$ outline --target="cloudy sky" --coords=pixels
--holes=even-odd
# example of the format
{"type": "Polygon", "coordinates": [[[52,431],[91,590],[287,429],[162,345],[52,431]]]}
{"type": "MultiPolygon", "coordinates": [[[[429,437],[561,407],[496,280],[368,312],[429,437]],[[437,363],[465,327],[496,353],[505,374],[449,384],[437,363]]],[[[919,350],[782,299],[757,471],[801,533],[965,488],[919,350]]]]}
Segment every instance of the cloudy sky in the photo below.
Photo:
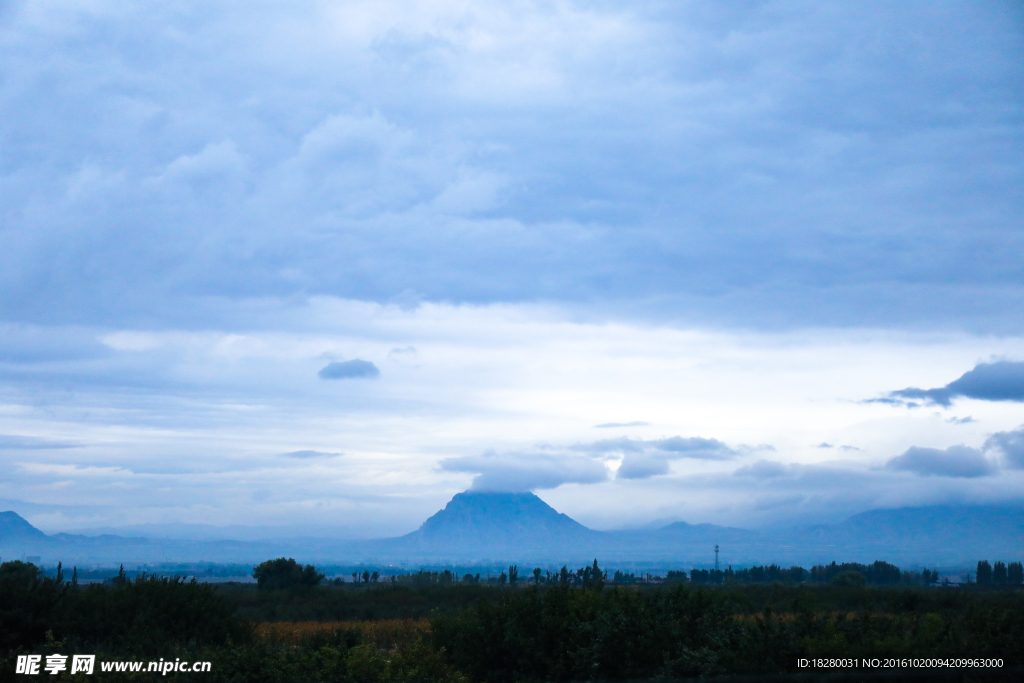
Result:
{"type": "Polygon", "coordinates": [[[535,491],[556,508],[597,529],[679,520],[752,526],[827,521],[876,507],[1021,500],[1024,483],[1024,13],[1018,2],[784,2],[389,0],[260,2],[0,1],[0,508],[16,510],[47,531],[148,523],[310,525],[326,534],[371,536],[405,533],[465,488],[535,491]]]}

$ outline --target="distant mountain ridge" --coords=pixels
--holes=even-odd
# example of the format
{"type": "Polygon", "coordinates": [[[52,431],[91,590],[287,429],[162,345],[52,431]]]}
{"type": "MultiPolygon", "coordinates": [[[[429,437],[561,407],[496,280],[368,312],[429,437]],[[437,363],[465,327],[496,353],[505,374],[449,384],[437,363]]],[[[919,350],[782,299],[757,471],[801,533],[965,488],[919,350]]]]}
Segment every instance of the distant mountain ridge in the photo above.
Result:
{"type": "Polygon", "coordinates": [[[938,506],[867,511],[838,524],[758,531],[705,524],[672,523],[655,530],[595,531],[558,512],[533,493],[464,492],[460,493],[413,532],[397,538],[342,541],[309,537],[260,542],[198,541],[57,534],[48,537],[14,512],[0,513],[0,557],[8,559],[26,554],[43,556],[43,562],[116,563],[123,562],[257,562],[286,554],[302,560],[339,564],[416,565],[531,563],[547,566],[588,562],[596,558],[609,565],[707,566],[714,560],[713,547],[720,545],[722,565],[778,564],[807,566],[834,560],[869,562],[880,559],[908,566],[969,566],[981,559],[1016,561],[1024,558],[1024,505],[970,506],[938,506]]]}
{"type": "Polygon", "coordinates": [[[7,541],[26,540],[41,540],[47,538],[44,533],[30,524],[29,522],[13,511],[0,512],[0,544],[7,541]]]}

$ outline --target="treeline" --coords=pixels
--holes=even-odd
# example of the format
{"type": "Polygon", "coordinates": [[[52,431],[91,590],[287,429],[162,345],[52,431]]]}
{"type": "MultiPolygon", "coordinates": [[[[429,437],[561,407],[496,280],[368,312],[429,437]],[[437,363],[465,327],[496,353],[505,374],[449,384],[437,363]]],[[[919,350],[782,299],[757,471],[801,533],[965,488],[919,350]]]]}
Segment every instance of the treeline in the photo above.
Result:
{"type": "MultiPolygon", "coordinates": [[[[221,586],[177,578],[144,576],[129,577],[124,570],[105,583],[79,584],[75,572],[68,578],[59,565],[53,576],[43,576],[33,564],[21,562],[0,563],[0,683],[32,679],[16,673],[17,659],[31,654],[43,657],[82,654],[96,655],[96,670],[85,678],[92,681],[153,680],[154,674],[104,673],[99,662],[124,661],[212,662],[210,671],[164,673],[160,679],[209,683],[281,683],[295,681],[334,683],[469,683],[420,633],[396,643],[374,644],[357,628],[330,628],[316,631],[295,644],[260,637],[252,623],[240,617],[237,605],[227,598],[221,586]]],[[[281,598],[290,591],[271,588],[252,592],[281,598]]],[[[291,589],[309,593],[326,589],[307,585],[291,589]]],[[[54,680],[78,680],[66,670],[54,680]]]]}
{"type": "Polygon", "coordinates": [[[474,681],[486,682],[672,679],[724,675],[757,675],[794,672],[799,658],[894,657],[1000,657],[1007,668],[1024,663],[1024,593],[999,594],[968,591],[925,591],[918,588],[865,588],[855,591],[832,585],[727,585],[715,590],[683,584],[638,590],[622,587],[575,589],[565,586],[501,592],[501,600],[435,616],[431,623],[435,647],[446,651],[454,666],[474,681]]]}
{"type": "Polygon", "coordinates": [[[251,627],[237,615],[235,607],[218,596],[215,585],[177,578],[141,576],[131,579],[123,572],[106,584],[78,584],[76,572],[67,578],[60,564],[54,577],[45,577],[30,563],[15,561],[0,564],[0,649],[7,653],[27,650],[44,642],[61,643],[70,648],[91,648],[145,655],[160,655],[169,644],[184,642],[212,645],[247,639],[251,627]]]}
{"type": "MultiPolygon", "coordinates": [[[[690,582],[696,584],[728,584],[769,583],[780,582],[790,584],[810,583],[817,584],[835,583],[843,585],[932,585],[939,581],[938,571],[925,569],[920,572],[902,571],[898,566],[882,561],[877,561],[872,564],[846,563],[813,566],[810,570],[797,566],[785,568],[776,564],[738,569],[734,569],[730,566],[723,570],[694,568],[687,574],[681,571],[669,571],[663,582],[669,583],[690,582]]],[[[627,575],[617,571],[614,575],[613,582],[619,584],[662,582],[661,577],[649,577],[638,579],[631,574],[627,575]]]]}
{"type": "MultiPolygon", "coordinates": [[[[555,572],[537,567],[523,577],[514,563],[497,576],[481,577],[480,573],[459,575],[448,569],[438,571],[422,570],[415,572],[382,576],[378,570],[353,572],[351,583],[338,577],[328,582],[333,585],[375,585],[381,583],[418,588],[424,587],[477,586],[515,587],[524,585],[586,587],[607,583],[623,586],[651,584],[691,583],[706,585],[775,583],[893,586],[900,585],[933,585],[941,581],[938,571],[925,568],[920,571],[901,570],[897,565],[882,561],[866,564],[850,562],[811,566],[810,570],[797,566],[785,567],[775,564],[734,569],[730,566],[723,570],[694,568],[689,571],[671,570],[665,576],[629,573],[617,570],[610,576],[600,569],[596,559],[592,565],[571,570],[566,566],[555,572]]],[[[255,566],[253,574],[261,587],[286,588],[292,585],[316,585],[324,578],[311,565],[304,568],[291,559],[280,558],[255,566]],[[281,571],[281,578],[269,578],[281,571]],[[300,581],[299,575],[302,571],[307,572],[300,581]]],[[[1021,562],[1012,563],[979,561],[975,581],[982,585],[1022,585],[1023,572],[1021,562]]]]}
{"type": "Polygon", "coordinates": [[[982,560],[977,564],[976,583],[980,585],[1021,585],[1024,581],[1024,568],[1020,562],[1012,562],[1008,565],[1001,561],[996,561],[994,567],[986,560],[982,560]]]}
{"type": "MultiPolygon", "coordinates": [[[[105,584],[79,585],[74,572],[43,578],[34,565],[13,561],[0,565],[0,682],[17,680],[14,663],[19,654],[96,654],[99,660],[180,660],[213,662],[212,671],[196,675],[174,672],[167,679],[208,683],[297,681],[349,683],[509,683],[523,681],[617,680],[795,672],[798,658],[861,657],[999,657],[1009,671],[1024,664],[1024,590],[928,590],[917,586],[851,587],[830,583],[727,583],[713,588],[673,575],[674,584],[609,585],[598,565],[538,575],[538,581],[515,591],[444,577],[444,572],[416,572],[405,581],[360,582],[359,587],[325,585],[317,568],[280,558],[253,568],[265,581],[261,584],[204,584],[177,578],[129,577],[123,572],[105,584]],[[282,622],[283,631],[256,627],[267,621],[282,622]],[[296,622],[334,624],[302,631],[296,622]],[[283,632],[298,634],[287,640],[266,635],[283,632]],[[390,629],[401,637],[380,639],[390,629]]],[[[122,674],[98,674],[92,680],[130,680],[122,674]]],[[[528,582],[516,572],[506,572],[506,581],[528,582]]]]}
{"type": "MultiPolygon", "coordinates": [[[[515,587],[527,584],[542,586],[566,585],[576,587],[604,584],[608,574],[600,569],[596,559],[592,565],[573,570],[564,565],[559,571],[553,572],[536,567],[527,575],[521,575],[518,566],[513,564],[496,576],[483,577],[478,573],[474,574],[466,573],[462,577],[448,569],[439,571],[421,570],[416,572],[383,576],[377,571],[364,570],[361,575],[356,572],[352,574],[354,584],[374,584],[381,583],[402,586],[422,587],[431,586],[471,586],[486,585],[500,587],[515,587]]],[[[334,585],[342,585],[348,583],[338,577],[329,582],[334,585]]]]}

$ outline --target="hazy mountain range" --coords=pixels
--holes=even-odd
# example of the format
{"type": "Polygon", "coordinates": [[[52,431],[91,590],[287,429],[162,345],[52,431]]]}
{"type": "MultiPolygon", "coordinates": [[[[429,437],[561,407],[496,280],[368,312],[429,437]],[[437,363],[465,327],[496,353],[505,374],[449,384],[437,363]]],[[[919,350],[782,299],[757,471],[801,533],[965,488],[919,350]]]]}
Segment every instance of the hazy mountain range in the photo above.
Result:
{"type": "Polygon", "coordinates": [[[44,534],[14,512],[0,512],[0,559],[38,558],[42,564],[94,564],[185,562],[250,563],[287,554],[304,562],[409,566],[459,564],[535,563],[546,566],[573,565],[599,558],[605,566],[708,566],[714,562],[714,546],[719,544],[722,564],[743,565],[770,563],[810,565],[834,560],[870,562],[880,558],[904,566],[968,567],[980,559],[1021,560],[1024,556],[1024,505],[938,506],[866,511],[839,524],[760,530],[678,522],[656,529],[609,531],[592,530],[550,507],[532,493],[467,492],[456,495],[445,508],[426,520],[419,529],[402,537],[371,540],[340,540],[317,537],[317,529],[272,540],[193,540],[120,535],[44,534]]]}

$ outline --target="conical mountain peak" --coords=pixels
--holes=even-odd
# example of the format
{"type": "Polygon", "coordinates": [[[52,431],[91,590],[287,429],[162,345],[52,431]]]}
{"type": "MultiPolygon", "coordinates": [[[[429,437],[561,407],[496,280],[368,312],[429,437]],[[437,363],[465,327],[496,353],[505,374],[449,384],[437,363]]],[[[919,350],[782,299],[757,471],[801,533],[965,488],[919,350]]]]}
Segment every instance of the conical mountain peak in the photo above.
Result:
{"type": "Polygon", "coordinates": [[[518,492],[467,491],[458,494],[440,511],[425,521],[418,531],[410,535],[423,542],[446,545],[455,544],[465,547],[523,543],[529,545],[588,534],[590,530],[564,514],[559,513],[532,492],[518,492]]]}

